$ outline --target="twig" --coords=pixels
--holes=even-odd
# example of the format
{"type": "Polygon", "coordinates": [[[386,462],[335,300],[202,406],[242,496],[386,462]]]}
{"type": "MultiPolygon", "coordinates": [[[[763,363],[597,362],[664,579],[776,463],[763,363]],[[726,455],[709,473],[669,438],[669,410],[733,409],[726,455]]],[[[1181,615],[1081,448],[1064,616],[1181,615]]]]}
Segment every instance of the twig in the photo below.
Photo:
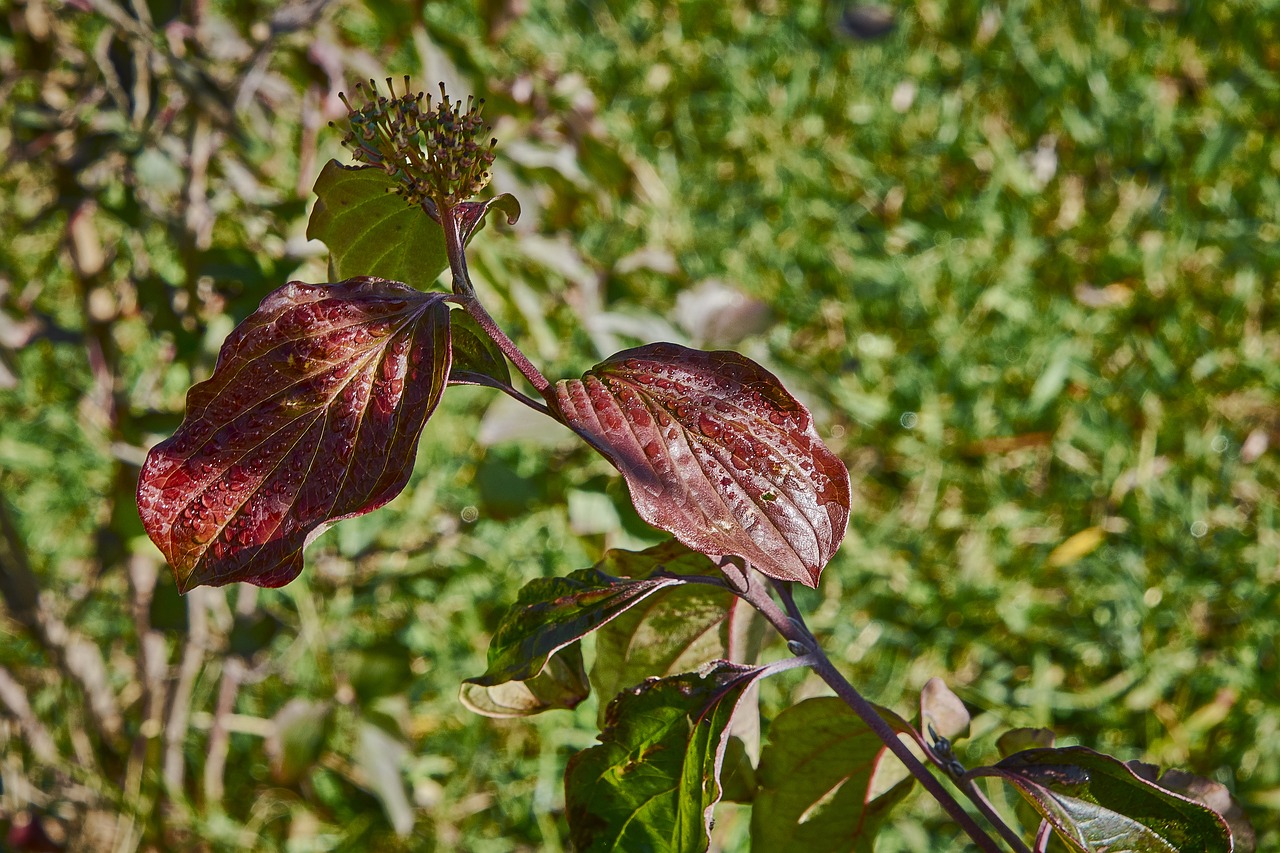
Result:
{"type": "Polygon", "coordinates": [[[537,391],[549,400],[550,383],[496,323],[477,297],[474,286],[470,279],[459,224],[453,207],[439,207],[439,220],[444,233],[447,253],[452,273],[453,288],[457,301],[498,346],[504,354],[537,391]]]}
{"type": "Polygon", "coordinates": [[[984,793],[977,786],[973,779],[966,779],[957,780],[957,785],[1016,853],[1032,853],[1020,837],[1005,821],[984,793]]]}
{"type": "Polygon", "coordinates": [[[980,850],[990,853],[1004,853],[999,846],[901,740],[874,708],[835,667],[801,621],[783,612],[760,583],[752,581],[742,597],[762,614],[788,642],[789,647],[812,659],[813,669],[905,765],[910,772],[969,836],[980,850]]]}

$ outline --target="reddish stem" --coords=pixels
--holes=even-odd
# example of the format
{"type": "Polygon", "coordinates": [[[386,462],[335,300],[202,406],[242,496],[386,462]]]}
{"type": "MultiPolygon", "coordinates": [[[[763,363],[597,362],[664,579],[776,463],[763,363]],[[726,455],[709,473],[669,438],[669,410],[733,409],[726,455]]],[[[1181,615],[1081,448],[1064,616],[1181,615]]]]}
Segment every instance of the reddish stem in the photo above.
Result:
{"type": "Polygon", "coordinates": [[[458,302],[494,342],[531,385],[546,399],[551,401],[554,395],[550,388],[550,383],[496,323],[477,297],[474,286],[470,279],[459,223],[452,207],[438,204],[439,220],[444,232],[447,254],[452,273],[452,286],[458,302]]]}
{"type": "Polygon", "coordinates": [[[784,638],[803,647],[805,655],[813,659],[813,669],[905,765],[910,772],[985,853],[1003,853],[996,841],[982,829],[963,807],[900,739],[874,708],[834,666],[821,647],[801,622],[783,612],[769,595],[766,588],[751,578],[748,589],[740,596],[760,612],[784,638]]]}

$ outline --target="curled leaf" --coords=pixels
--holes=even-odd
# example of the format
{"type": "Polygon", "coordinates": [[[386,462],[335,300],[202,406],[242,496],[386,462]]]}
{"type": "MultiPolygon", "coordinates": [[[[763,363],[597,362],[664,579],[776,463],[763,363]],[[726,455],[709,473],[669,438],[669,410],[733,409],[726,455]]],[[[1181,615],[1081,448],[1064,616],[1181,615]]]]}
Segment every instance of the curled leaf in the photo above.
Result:
{"type": "Polygon", "coordinates": [[[518,200],[510,193],[503,193],[482,201],[461,202],[454,209],[454,214],[458,223],[463,243],[468,243],[476,231],[483,227],[488,212],[492,209],[497,209],[506,215],[507,223],[513,225],[517,222],[521,212],[518,200]]]}
{"type": "Polygon", "coordinates": [[[768,371],[735,352],[701,352],[667,342],[619,352],[578,379],[562,381],[555,387],[555,403],[564,421],[611,461],[623,474],[638,512],[647,522],[667,531],[694,550],[717,555],[738,555],[767,576],[814,586],[846,532],[851,499],[849,475],[842,462],[821,442],[808,411],[768,371]]]}
{"type": "MultiPolygon", "coordinates": [[[[727,588],[696,583],[664,587],[599,629],[596,636],[596,655],[591,671],[591,681],[601,699],[607,699],[651,676],[666,676],[692,671],[710,660],[730,657],[730,618],[739,603],[744,610],[751,610],[727,588]]],[[[634,560],[618,564],[613,571],[642,572],[632,580],[639,580],[659,568],[683,575],[720,575],[716,565],[704,556],[673,540],[643,552],[656,558],[650,565],[634,560]]],[[[603,701],[600,713],[602,722],[606,710],[603,701]]]]}
{"type": "Polygon", "coordinates": [[[152,448],[142,468],[136,499],[145,529],[172,566],[179,590],[244,580],[262,586],[281,586],[300,574],[304,547],[336,520],[366,513],[388,502],[402,490],[410,474],[420,433],[443,393],[450,368],[449,312],[442,293],[422,293],[397,282],[363,276],[336,284],[291,283],[273,292],[225,341],[212,377],[189,390],[186,416],[175,435],[152,448]]]}
{"type": "Polygon", "coordinates": [[[718,661],[699,672],[648,681],[619,695],[610,705],[600,744],[573,755],[566,770],[566,811],[575,848],[581,851],[652,850],[694,853],[708,849],[712,807],[721,799],[720,773],[728,741],[728,727],[739,700],[765,670],[718,661]]]}
{"type": "Polygon", "coordinates": [[[1070,849],[1084,853],[1128,850],[1137,853],[1230,853],[1234,848],[1231,832],[1223,818],[1207,806],[1150,782],[1116,759],[1083,747],[1029,749],[1009,756],[993,766],[975,769],[969,776],[996,776],[1013,785],[1027,802],[1043,817],[1070,849]]]}
{"type": "MultiPolygon", "coordinates": [[[[528,681],[540,673],[551,655],[612,620],[660,589],[683,583],[679,578],[662,575],[651,576],[655,569],[669,565],[678,571],[675,561],[687,557],[687,551],[674,552],[670,543],[639,552],[612,550],[593,568],[574,572],[565,577],[535,579],[521,589],[516,601],[503,618],[490,643],[487,670],[484,675],[466,680],[470,684],[488,687],[511,681],[528,681]]],[[[701,555],[691,555],[705,562],[701,555]]]]}
{"type": "Polygon", "coordinates": [[[575,642],[549,658],[540,672],[528,680],[510,680],[491,685],[478,684],[473,681],[463,683],[460,692],[460,700],[464,706],[475,713],[494,718],[509,718],[530,716],[549,710],[574,708],[589,694],[590,688],[584,667],[580,644],[575,642]]]}

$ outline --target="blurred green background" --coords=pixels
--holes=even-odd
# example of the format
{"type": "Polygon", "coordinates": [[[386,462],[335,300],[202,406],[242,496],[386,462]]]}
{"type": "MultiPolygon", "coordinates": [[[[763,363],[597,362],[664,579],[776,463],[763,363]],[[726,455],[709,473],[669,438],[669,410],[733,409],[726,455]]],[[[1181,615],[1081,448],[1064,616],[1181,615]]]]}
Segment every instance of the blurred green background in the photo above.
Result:
{"type": "MultiPolygon", "coordinates": [[[[291,279],[325,280],[325,249],[304,239],[312,182],[329,157],[346,158],[327,122],[345,113],[335,95],[358,80],[413,73],[416,86],[481,95],[500,142],[494,189],[517,194],[525,212],[516,228],[488,227],[473,243],[473,269],[492,312],[552,378],[574,375],[620,347],[658,339],[740,350],[774,370],[815,412],[822,434],[853,471],[855,502],[848,538],[817,589],[799,597],[835,660],[869,697],[908,713],[929,676],[942,676],[978,715],[963,761],[991,761],[996,733],[1015,725],[1049,726],[1066,742],[1190,770],[1227,784],[1247,807],[1263,850],[1280,848],[1280,689],[1276,688],[1280,538],[1280,3],[927,1],[879,8],[776,2],[469,2],[21,0],[0,5],[0,776],[0,828],[41,809],[50,832],[77,850],[555,850],[564,848],[561,777],[568,754],[594,741],[596,701],[529,721],[471,716],[456,700],[459,680],[483,672],[488,636],[524,581],[586,567],[607,549],[657,542],[628,507],[625,490],[604,460],[479,388],[454,388],[426,430],[411,485],[385,509],[339,525],[312,546],[305,575],[284,590],[200,589],[182,599],[137,519],[132,493],[144,451],[178,425],[187,386],[208,375],[223,337],[271,290],[291,279]]],[[[879,851],[964,848],[929,801],[901,806],[879,851]]],[[[792,672],[765,685],[765,717],[822,686],[792,672]]],[[[723,805],[716,843],[741,849],[746,810],[723,805]]]]}

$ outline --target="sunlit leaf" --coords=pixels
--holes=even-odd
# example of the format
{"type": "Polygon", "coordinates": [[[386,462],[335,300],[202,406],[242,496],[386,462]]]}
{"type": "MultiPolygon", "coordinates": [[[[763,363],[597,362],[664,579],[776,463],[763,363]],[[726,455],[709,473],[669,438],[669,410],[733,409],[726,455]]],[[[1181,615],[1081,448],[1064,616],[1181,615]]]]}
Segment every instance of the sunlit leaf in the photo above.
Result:
{"type": "Polygon", "coordinates": [[[538,674],[527,680],[509,680],[490,686],[469,682],[463,684],[460,691],[460,702],[473,712],[495,718],[526,717],[549,710],[574,708],[589,694],[590,688],[583,662],[580,644],[575,642],[551,656],[538,674]]]}
{"type": "Polygon", "coordinates": [[[844,535],[850,511],[850,477],[842,462],[821,442],[808,411],[765,369],[736,353],[699,351],[663,342],[625,351],[596,366],[580,380],[561,381],[555,389],[557,407],[568,424],[615,464],[624,475],[639,514],[652,525],[670,532],[693,549],[706,553],[739,555],[768,576],[814,586],[844,535]]]}
{"type": "MultiPolygon", "coordinates": [[[[597,633],[595,658],[591,671],[591,682],[602,702],[601,719],[604,715],[606,702],[620,691],[653,676],[659,677],[693,671],[709,661],[730,656],[729,617],[739,599],[726,588],[699,584],[685,584],[660,590],[601,628],[597,633]]],[[[657,559],[649,566],[634,560],[628,565],[615,566],[616,571],[641,571],[635,579],[647,576],[654,568],[661,567],[676,574],[719,576],[719,570],[709,559],[677,542],[669,542],[647,550],[645,554],[657,559]]]]}
{"type": "MultiPolygon", "coordinates": [[[[752,849],[757,851],[800,850],[810,853],[833,851],[872,851],[876,834],[894,806],[906,796],[915,781],[909,776],[878,796],[872,796],[872,780],[881,761],[897,761],[882,741],[843,701],[833,696],[807,699],[783,711],[771,724],[757,774],[760,784],[752,814],[752,849]]],[[[890,712],[884,715],[897,731],[906,728],[906,723],[890,712]]]]}
{"type": "Polygon", "coordinates": [[[671,554],[661,545],[643,552],[611,551],[595,567],[574,572],[565,577],[535,579],[523,588],[490,640],[487,673],[466,682],[487,687],[510,681],[528,681],[539,673],[550,656],[562,648],[604,625],[658,590],[684,582],[675,577],[651,576],[671,554]]]}
{"type": "Polygon", "coordinates": [[[651,680],[618,696],[609,706],[607,727],[600,735],[601,744],[575,754],[566,771],[566,809],[572,841],[578,851],[660,850],[681,853],[707,850],[712,809],[721,797],[720,775],[732,712],[746,691],[764,670],[718,661],[701,672],[651,680]]]}
{"type": "Polygon", "coordinates": [[[1177,769],[1162,770],[1154,765],[1131,760],[1127,765],[1138,776],[1167,790],[1187,797],[1208,807],[1221,816],[1231,830],[1235,853],[1252,853],[1256,848],[1256,833],[1243,809],[1224,784],[1177,769]]]}
{"type": "Polygon", "coordinates": [[[307,229],[307,237],[324,241],[330,250],[331,270],[336,277],[375,276],[405,283],[420,290],[431,289],[440,273],[449,267],[443,229],[423,208],[411,206],[392,191],[398,183],[381,169],[367,166],[345,166],[331,160],[323,169],[314,186],[317,198],[307,229]]]}
{"type": "Polygon", "coordinates": [[[421,429],[443,394],[450,367],[449,314],[441,293],[426,294],[395,282],[363,277],[336,284],[291,283],[272,293],[225,341],[212,377],[189,390],[186,417],[174,436],[151,449],[140,475],[136,499],[145,528],[172,567],[180,590],[245,580],[262,586],[282,586],[301,572],[303,548],[333,521],[369,512],[395,497],[408,481],[421,429]]]}
{"type": "Polygon", "coordinates": [[[992,767],[984,767],[971,772],[972,776],[996,776],[1013,785],[1071,849],[1083,853],[1228,853],[1234,849],[1227,823],[1210,808],[1141,778],[1122,762],[1084,747],[1033,749],[1013,754],[992,767]]]}

